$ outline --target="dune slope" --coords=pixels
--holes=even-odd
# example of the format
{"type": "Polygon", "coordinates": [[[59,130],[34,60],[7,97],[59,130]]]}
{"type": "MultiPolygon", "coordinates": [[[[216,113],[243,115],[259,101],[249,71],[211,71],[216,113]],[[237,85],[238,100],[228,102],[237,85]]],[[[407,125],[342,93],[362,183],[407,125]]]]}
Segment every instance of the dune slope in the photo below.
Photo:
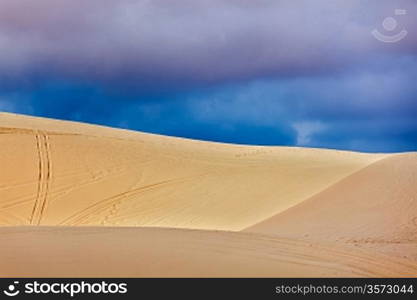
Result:
{"type": "Polygon", "coordinates": [[[376,254],[365,250],[313,244],[297,240],[249,233],[216,231],[153,228],[93,227],[0,227],[0,276],[15,277],[29,276],[42,277],[160,277],[307,277],[315,276],[352,277],[372,276],[376,277],[415,276],[417,272],[417,266],[407,260],[376,254]]]}
{"type": "Polygon", "coordinates": [[[243,146],[204,142],[141,133],[76,123],[0,113],[0,124],[0,225],[66,225],[151,226],[227,230],[237,231],[258,223],[297,204],[366,166],[384,157],[380,155],[327,150],[296,148],[243,146]]]}
{"type": "Polygon", "coordinates": [[[273,217],[246,229],[245,231],[269,234],[274,234],[310,240],[323,241],[332,241],[356,245],[399,256],[417,260],[417,153],[394,154],[361,170],[305,201],[273,217]]]}

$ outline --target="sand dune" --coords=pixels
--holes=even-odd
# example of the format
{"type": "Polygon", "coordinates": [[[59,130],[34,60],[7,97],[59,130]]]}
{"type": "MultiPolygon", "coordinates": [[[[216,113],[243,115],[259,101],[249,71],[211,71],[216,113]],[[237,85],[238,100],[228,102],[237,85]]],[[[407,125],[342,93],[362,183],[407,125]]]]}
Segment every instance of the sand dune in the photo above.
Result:
{"type": "Polygon", "coordinates": [[[342,242],[375,249],[386,252],[393,255],[417,259],[417,153],[407,153],[389,156],[359,171],[300,204],[254,226],[249,227],[245,231],[290,236],[294,238],[300,238],[342,242]]]}
{"type": "Polygon", "coordinates": [[[405,260],[377,254],[364,250],[312,244],[298,240],[234,232],[176,229],[104,227],[65,228],[59,227],[2,227],[0,231],[0,258],[0,275],[13,277],[26,276],[53,277],[72,277],[76,276],[91,277],[118,277],[122,276],[147,277],[272,277],[344,276],[355,277],[371,276],[384,277],[396,276],[403,277],[417,275],[417,266],[405,260]]]}
{"type": "Polygon", "coordinates": [[[155,226],[205,229],[240,230],[281,212],[326,188],[350,174],[383,157],[383,155],[371,155],[349,152],[299,148],[242,146],[203,142],[132,132],[82,124],[7,114],[0,114],[0,163],[7,172],[0,173],[0,225],[101,225],[124,226],[155,226]]]}
{"type": "Polygon", "coordinates": [[[120,276],[167,277],[251,277],[372,276],[376,277],[417,276],[417,154],[368,154],[342,151],[288,147],[269,147],[234,145],[188,140],[77,123],[0,113],[0,268],[0,276],[59,276],[72,277],[85,276],[108,277],[120,276]]]}

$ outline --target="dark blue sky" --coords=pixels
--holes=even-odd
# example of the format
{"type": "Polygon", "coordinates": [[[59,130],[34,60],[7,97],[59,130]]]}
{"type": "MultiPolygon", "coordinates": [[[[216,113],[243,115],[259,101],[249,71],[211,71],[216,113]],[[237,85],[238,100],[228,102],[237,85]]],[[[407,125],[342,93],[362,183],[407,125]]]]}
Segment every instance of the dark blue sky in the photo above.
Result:
{"type": "Polygon", "coordinates": [[[249,144],[306,146],[377,152],[416,151],[417,147],[417,2],[411,0],[385,1],[359,0],[345,1],[323,0],[277,1],[175,0],[171,1],[93,0],[88,2],[77,0],[7,1],[0,2],[0,110],[61,119],[80,121],[163,134],[215,141],[249,144]],[[395,43],[384,43],[371,36],[373,28],[391,36],[405,29],[409,32],[404,39],[395,43]],[[389,33],[381,24],[388,16],[395,17],[397,27],[389,33]],[[397,8],[406,9],[406,14],[394,15],[397,8]]]}

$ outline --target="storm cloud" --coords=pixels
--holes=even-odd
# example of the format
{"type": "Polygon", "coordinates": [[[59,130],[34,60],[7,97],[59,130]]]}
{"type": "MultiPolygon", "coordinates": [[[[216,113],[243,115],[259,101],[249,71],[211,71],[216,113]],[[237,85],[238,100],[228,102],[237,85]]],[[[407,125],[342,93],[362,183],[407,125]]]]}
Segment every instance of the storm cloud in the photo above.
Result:
{"type": "MultiPolygon", "coordinates": [[[[167,1],[95,0],[89,1],[47,0],[33,1],[29,0],[15,1],[5,0],[0,3],[0,74],[5,79],[33,83],[45,77],[86,81],[99,81],[105,84],[126,84],[142,88],[159,86],[199,85],[247,80],[263,77],[310,75],[341,71],[361,64],[378,54],[415,54],[417,47],[417,34],[412,32],[406,40],[392,47],[388,47],[370,36],[371,29],[379,27],[385,16],[393,15],[395,8],[399,5],[410,12],[416,12],[417,5],[415,1],[390,1],[365,1],[303,0],[295,2],[290,0],[271,1],[180,0],[167,1]]],[[[401,16],[401,26],[408,28],[417,28],[417,17],[401,16]]]]}
{"type": "Polygon", "coordinates": [[[417,77],[417,2],[412,0],[383,1],[377,0],[275,0],[174,0],[170,1],[156,0],[89,0],[63,0],[17,1],[5,0],[0,2],[0,110],[103,124],[172,135],[220,141],[257,144],[294,145],[373,151],[401,151],[417,149],[417,91],[415,81],[417,77]],[[405,28],[409,34],[399,43],[381,43],[370,34],[375,29],[392,35],[405,28]],[[388,16],[395,17],[398,23],[393,33],[385,32],[381,22],[388,16]],[[406,14],[394,15],[397,8],[405,10],[406,14]]]}

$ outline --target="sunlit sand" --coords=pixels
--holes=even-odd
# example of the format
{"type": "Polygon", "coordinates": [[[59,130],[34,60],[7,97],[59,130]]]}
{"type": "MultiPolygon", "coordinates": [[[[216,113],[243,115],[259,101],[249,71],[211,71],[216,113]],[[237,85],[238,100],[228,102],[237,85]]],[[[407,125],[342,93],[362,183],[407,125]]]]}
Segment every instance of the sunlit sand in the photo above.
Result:
{"type": "Polygon", "coordinates": [[[71,122],[0,113],[0,272],[0,276],[125,276],[178,277],[271,276],[275,277],[342,276],[417,276],[417,154],[371,154],[310,148],[246,146],[206,142],[148,134],[71,122]]]}

